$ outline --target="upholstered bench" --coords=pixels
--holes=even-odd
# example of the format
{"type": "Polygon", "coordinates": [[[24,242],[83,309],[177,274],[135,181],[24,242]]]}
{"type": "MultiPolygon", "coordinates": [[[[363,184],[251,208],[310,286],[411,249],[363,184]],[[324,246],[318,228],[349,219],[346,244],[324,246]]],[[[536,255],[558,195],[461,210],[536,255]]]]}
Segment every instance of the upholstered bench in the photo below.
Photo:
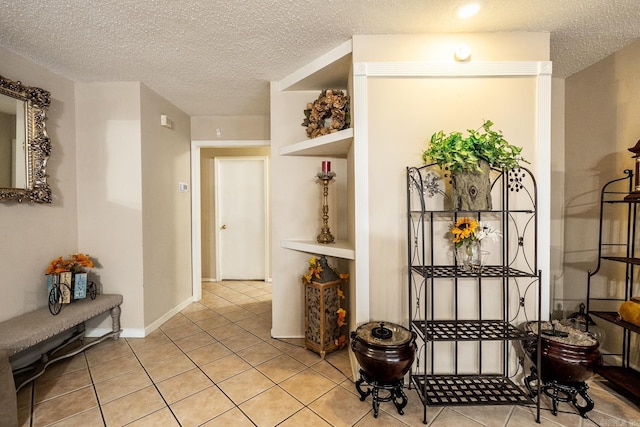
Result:
{"type": "MultiPolygon", "coordinates": [[[[6,359],[20,352],[77,326],[75,334],[55,349],[42,356],[41,360],[29,376],[20,380],[15,389],[17,391],[31,381],[40,376],[49,365],[57,361],[77,354],[111,337],[117,339],[120,334],[120,306],[123,301],[122,295],[110,294],[97,295],[93,301],[89,298],[65,304],[57,315],[52,315],[47,306],[0,323],[0,350],[4,350],[6,359]],[[72,341],[84,339],[84,322],[108,311],[112,316],[112,331],[94,340],[88,340],[72,350],[58,354],[57,350],[72,341]]],[[[8,388],[7,384],[0,384],[1,388],[8,388]]],[[[0,361],[0,365],[7,362],[9,361],[0,361]]]]}

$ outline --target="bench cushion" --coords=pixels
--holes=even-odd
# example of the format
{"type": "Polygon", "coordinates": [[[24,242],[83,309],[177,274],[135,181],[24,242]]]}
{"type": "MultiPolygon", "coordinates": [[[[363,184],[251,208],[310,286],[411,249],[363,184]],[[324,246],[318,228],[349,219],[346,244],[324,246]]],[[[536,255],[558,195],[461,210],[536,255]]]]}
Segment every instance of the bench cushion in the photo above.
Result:
{"type": "Polygon", "coordinates": [[[122,295],[106,294],[96,295],[95,301],[88,298],[76,301],[69,304],[64,304],[59,314],[52,315],[47,306],[0,323],[0,349],[5,349],[10,356],[52,337],[57,335],[96,316],[122,304],[123,299],[122,295]]]}

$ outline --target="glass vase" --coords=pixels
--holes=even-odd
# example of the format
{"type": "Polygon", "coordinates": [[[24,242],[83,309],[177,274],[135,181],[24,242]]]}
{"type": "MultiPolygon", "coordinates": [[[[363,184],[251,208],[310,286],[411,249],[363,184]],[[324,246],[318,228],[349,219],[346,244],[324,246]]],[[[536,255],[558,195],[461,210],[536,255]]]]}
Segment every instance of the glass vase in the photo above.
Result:
{"type": "Polygon", "coordinates": [[[489,254],[489,252],[481,250],[480,242],[473,241],[456,248],[456,258],[458,266],[463,270],[474,273],[478,273],[482,272],[489,254]]]}

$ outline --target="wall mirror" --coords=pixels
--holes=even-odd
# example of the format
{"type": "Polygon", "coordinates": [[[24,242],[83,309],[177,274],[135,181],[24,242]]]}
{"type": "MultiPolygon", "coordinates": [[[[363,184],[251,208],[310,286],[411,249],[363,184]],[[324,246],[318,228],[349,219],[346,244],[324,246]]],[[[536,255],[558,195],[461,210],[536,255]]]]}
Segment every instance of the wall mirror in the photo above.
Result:
{"type": "Polygon", "coordinates": [[[22,85],[20,81],[12,81],[0,75],[0,201],[15,200],[21,202],[25,200],[37,203],[51,203],[51,191],[47,181],[46,165],[51,151],[51,143],[45,128],[46,111],[50,103],[50,93],[43,89],[22,85]]]}

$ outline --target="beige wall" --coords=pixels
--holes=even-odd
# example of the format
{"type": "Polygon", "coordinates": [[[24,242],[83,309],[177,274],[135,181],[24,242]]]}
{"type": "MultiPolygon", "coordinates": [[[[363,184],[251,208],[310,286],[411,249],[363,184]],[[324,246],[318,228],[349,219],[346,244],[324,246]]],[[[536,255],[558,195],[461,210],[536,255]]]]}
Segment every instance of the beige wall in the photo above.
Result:
{"type": "MultiPolygon", "coordinates": [[[[587,272],[595,269],[597,264],[599,201],[600,192],[603,185],[612,179],[622,177],[625,169],[634,169],[634,163],[627,149],[634,146],[640,137],[640,81],[637,76],[640,65],[640,40],[565,80],[566,102],[565,107],[566,129],[564,221],[565,268],[563,301],[565,313],[577,312],[578,305],[586,300],[587,272]]],[[[600,273],[592,278],[592,289],[596,296],[623,297],[622,289],[625,273],[623,264],[603,263],[600,273]]],[[[607,242],[625,235],[627,221],[625,212],[618,210],[618,215],[610,208],[614,215],[604,221],[607,242]]],[[[608,330],[605,348],[613,349],[620,331],[603,321],[597,323],[608,330]]],[[[618,311],[620,302],[612,302],[607,307],[597,302],[593,309],[618,311]]],[[[640,364],[640,355],[636,353],[632,357],[632,364],[640,364]]],[[[638,348],[636,335],[630,346],[638,348]]],[[[633,295],[638,292],[637,283],[633,295]]]]}
{"type": "Polygon", "coordinates": [[[0,260],[0,271],[4,272],[1,287],[3,296],[0,300],[0,321],[46,305],[47,299],[44,271],[51,260],[59,256],[73,253],[78,250],[76,196],[76,144],[74,87],[73,83],[5,49],[0,47],[0,75],[13,80],[19,80],[26,85],[39,87],[51,92],[51,106],[47,113],[46,128],[52,144],[52,153],[47,166],[54,201],[49,205],[9,202],[0,202],[0,246],[2,253],[0,260]]]}
{"type": "Polygon", "coordinates": [[[191,277],[191,192],[178,192],[178,186],[180,182],[189,184],[190,180],[190,120],[186,114],[142,84],[141,92],[142,192],[142,224],[144,303],[144,322],[147,327],[173,309],[191,299],[192,292],[191,277]],[[167,115],[173,124],[171,129],[160,126],[160,115],[167,115]]]}
{"type": "MultiPolygon", "coordinates": [[[[523,148],[522,154],[531,164],[526,167],[536,171],[535,120],[536,94],[534,78],[491,77],[467,79],[452,78],[424,79],[372,79],[369,84],[369,125],[370,251],[370,305],[372,318],[400,322],[408,317],[406,285],[408,281],[407,274],[406,179],[405,171],[407,166],[418,166],[422,164],[421,153],[427,146],[431,134],[440,130],[447,132],[479,128],[485,118],[494,121],[496,129],[501,129],[508,141],[523,148]],[[433,103],[434,99],[450,99],[453,93],[458,102],[433,103]],[[389,123],[402,123],[402,126],[389,126],[389,123]]],[[[442,236],[435,236],[436,249],[445,253],[451,250],[451,243],[442,236]]]]}
{"type": "Polygon", "coordinates": [[[398,61],[453,61],[453,51],[459,44],[467,44],[471,50],[470,61],[540,61],[549,60],[549,45],[550,35],[546,32],[532,32],[510,33],[495,32],[491,33],[430,34],[416,35],[356,35],[352,38],[354,43],[353,56],[354,62],[371,61],[393,62],[398,61]]]}
{"type": "Polygon", "coordinates": [[[190,262],[190,193],[178,193],[178,182],[188,183],[190,178],[189,152],[190,140],[190,125],[188,116],[146,87],[137,82],[80,83],[75,86],[78,109],[78,179],[79,246],[98,259],[101,267],[95,270],[105,293],[123,293],[122,320],[125,336],[144,336],[145,329],[191,297],[190,262]],[[173,130],[160,126],[160,114],[167,114],[173,123],[173,130]]]}
{"type": "Polygon", "coordinates": [[[116,83],[80,83],[76,85],[78,144],[77,152],[78,186],[78,242],[79,250],[90,254],[98,260],[100,266],[94,270],[104,293],[118,293],[123,295],[122,324],[126,335],[142,335],[144,328],[144,272],[142,218],[141,128],[140,83],[136,82],[116,83]]]}
{"type": "Polygon", "coordinates": [[[640,137],[640,96],[640,81],[637,76],[640,65],[640,40],[565,80],[566,96],[565,115],[566,119],[565,190],[564,218],[565,222],[565,271],[564,290],[568,310],[575,310],[578,304],[586,298],[586,282],[588,269],[594,269],[596,264],[598,237],[599,193],[606,182],[617,177],[623,177],[623,169],[633,169],[634,163],[627,149],[635,144],[640,137]]]}
{"type": "MultiPolygon", "coordinates": [[[[535,172],[537,159],[536,136],[536,85],[533,77],[451,78],[372,78],[368,80],[369,166],[370,310],[371,318],[406,323],[407,314],[407,295],[406,184],[405,167],[422,165],[421,152],[426,149],[431,134],[440,130],[447,132],[480,127],[485,119],[491,119],[510,142],[523,148],[523,156],[532,163],[526,166],[535,172]]],[[[354,36],[354,61],[452,61],[453,50],[460,42],[469,45],[472,51],[472,61],[549,61],[549,33],[492,33],[484,34],[373,36],[354,36]]],[[[448,241],[441,250],[449,250],[448,241]]],[[[550,200],[539,200],[548,204],[550,200]]]]}
{"type": "Polygon", "coordinates": [[[195,116],[191,118],[191,136],[193,141],[214,140],[270,140],[270,127],[269,116],[195,116]],[[217,131],[219,129],[219,136],[217,131]]]}

